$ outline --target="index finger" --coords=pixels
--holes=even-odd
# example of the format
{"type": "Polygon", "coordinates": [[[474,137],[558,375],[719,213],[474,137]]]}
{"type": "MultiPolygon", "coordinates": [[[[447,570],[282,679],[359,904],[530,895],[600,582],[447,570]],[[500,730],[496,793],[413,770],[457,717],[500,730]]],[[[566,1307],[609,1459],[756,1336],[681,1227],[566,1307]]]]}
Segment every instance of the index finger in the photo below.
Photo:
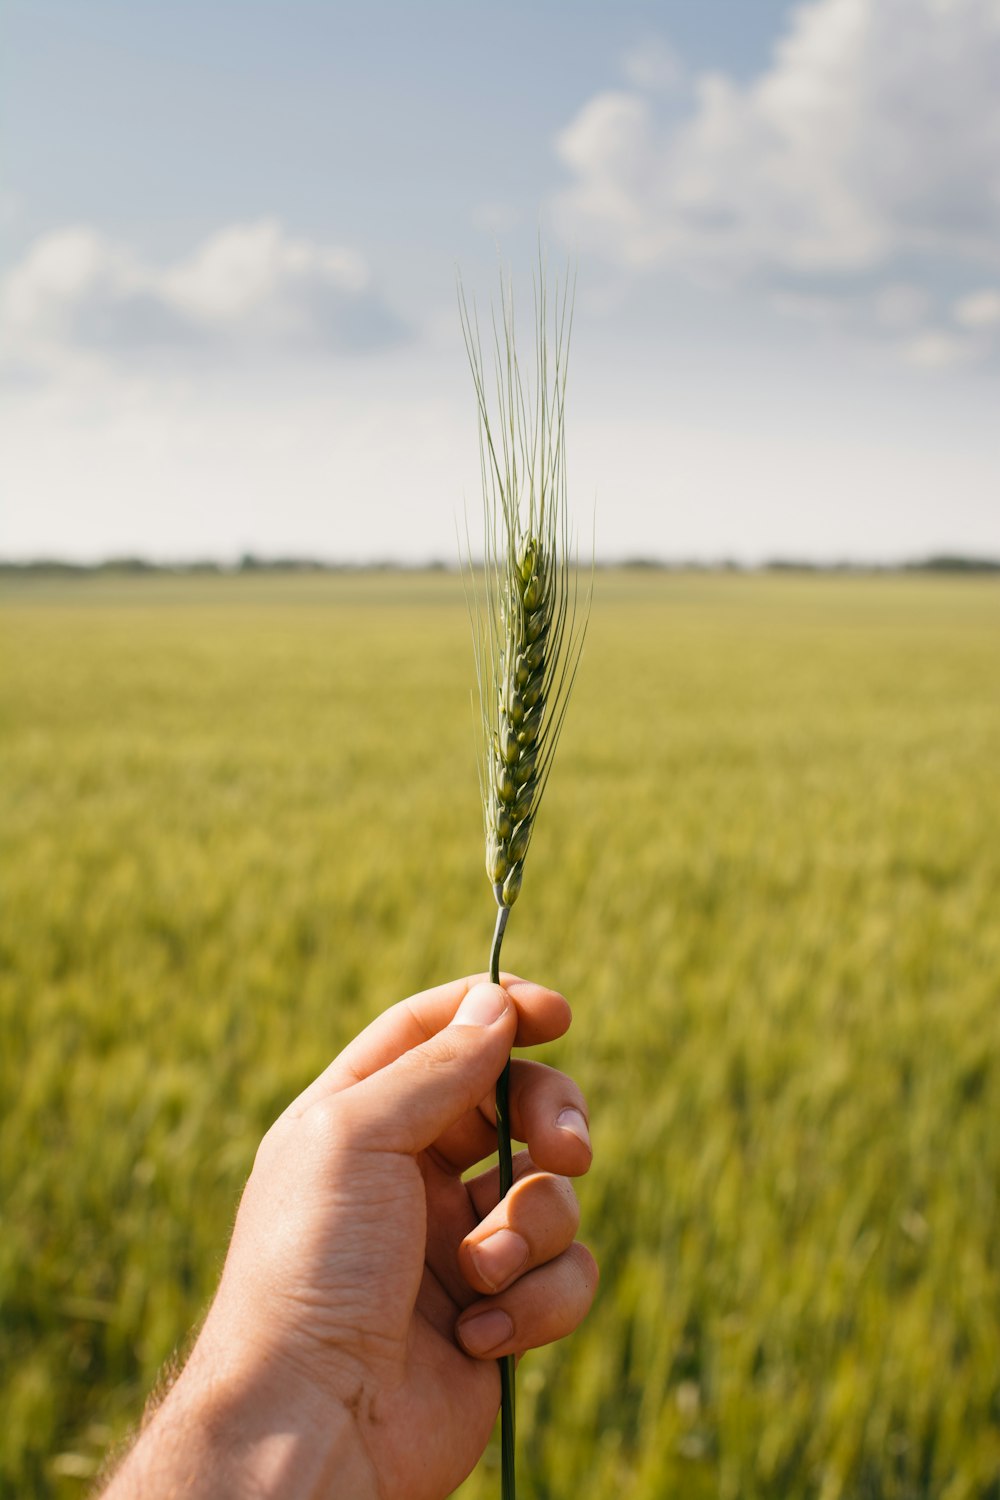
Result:
{"type": "MultiPolygon", "coordinates": [[[[286,1113],[298,1115],[321,1098],[335,1094],[372,1075],[443,1029],[451,1020],[468,992],[476,985],[489,980],[489,975],[476,974],[423,991],[387,1009],[367,1026],[296,1099],[286,1113]]],[[[499,980],[517,1010],[516,1046],[533,1046],[556,1039],[565,1033],[572,1019],[569,1004],[560,993],[504,971],[499,980]]]]}

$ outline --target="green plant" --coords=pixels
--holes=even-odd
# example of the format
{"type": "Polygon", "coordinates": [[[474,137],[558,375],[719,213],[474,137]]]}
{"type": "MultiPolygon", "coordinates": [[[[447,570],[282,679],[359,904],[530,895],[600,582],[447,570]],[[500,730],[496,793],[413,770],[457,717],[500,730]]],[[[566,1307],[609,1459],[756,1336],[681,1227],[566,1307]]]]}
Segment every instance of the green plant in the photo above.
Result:
{"type": "MultiPolygon", "coordinates": [[[[565,394],[573,299],[568,283],[556,291],[550,308],[542,266],[535,287],[535,360],[532,378],[524,378],[517,354],[513,294],[501,284],[500,322],[493,318],[494,398],[491,404],[478,323],[460,294],[462,326],[477,397],[484,514],[484,545],[481,586],[472,567],[471,611],[482,729],[480,773],[487,871],[498,909],[490,958],[490,977],[498,984],[500,952],[510,910],[517,899],[537,813],[551,769],[580,657],[589,614],[590,592],[580,609],[578,568],[571,558],[565,443],[565,394]]],[[[514,1359],[501,1359],[502,1493],[505,1500],[514,1497],[514,1359]]],[[[497,1084],[496,1107],[501,1197],[510,1190],[513,1175],[508,1101],[509,1060],[497,1084]]]]}

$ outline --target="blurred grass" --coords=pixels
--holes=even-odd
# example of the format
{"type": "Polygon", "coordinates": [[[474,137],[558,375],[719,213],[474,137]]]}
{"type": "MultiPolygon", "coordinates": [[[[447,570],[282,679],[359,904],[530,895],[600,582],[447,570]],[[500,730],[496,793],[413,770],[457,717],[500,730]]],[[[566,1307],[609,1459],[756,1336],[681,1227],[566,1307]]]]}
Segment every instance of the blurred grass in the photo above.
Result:
{"type": "MultiPolygon", "coordinates": [[[[742,577],[600,574],[584,666],[504,955],[511,967],[560,985],[576,1007],[575,1029],[548,1054],[579,1077],[592,1102],[597,1157],[583,1191],[585,1234],[603,1264],[599,1303],[574,1340],[524,1360],[518,1381],[521,1484],[537,1500],[662,1497],[1000,1497],[1000,587],[979,579],[742,577]]],[[[471,653],[460,584],[446,574],[12,582],[4,585],[0,746],[3,849],[0,871],[0,1408],[0,1495],[78,1497],[212,1292],[241,1183],[267,1123],[368,1017],[406,992],[486,964],[493,911],[481,859],[471,708],[471,653]]],[[[463,1500],[497,1493],[490,1457],[462,1490],[463,1500]]]]}

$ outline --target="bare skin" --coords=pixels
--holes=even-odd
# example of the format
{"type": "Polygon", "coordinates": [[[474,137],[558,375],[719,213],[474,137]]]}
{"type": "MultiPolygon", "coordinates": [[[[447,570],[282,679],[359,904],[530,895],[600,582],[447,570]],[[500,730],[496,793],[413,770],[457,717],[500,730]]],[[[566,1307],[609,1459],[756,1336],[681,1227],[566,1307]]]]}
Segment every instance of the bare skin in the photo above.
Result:
{"type": "Polygon", "coordinates": [[[289,1495],[344,1500],[442,1500],[468,1475],[489,1440],[499,1403],[498,1355],[521,1352],[569,1334],[587,1312],[598,1280],[590,1252],[574,1242],[580,1212],[569,1179],[587,1171],[591,1158],[585,1102],[571,1079],[538,1063],[517,1060],[512,1067],[512,1133],[529,1148],[516,1158],[514,1190],[499,1206],[495,1170],[463,1181],[463,1174],[496,1150],[492,1087],[509,1050],[553,1040],[570,1025],[570,1008],[558,993],[505,974],[502,989],[474,976],[424,992],[389,1009],[356,1038],[281,1116],[262,1141],[243,1197],[217,1295],[186,1367],[104,1493],[105,1499],[289,1495]]]}

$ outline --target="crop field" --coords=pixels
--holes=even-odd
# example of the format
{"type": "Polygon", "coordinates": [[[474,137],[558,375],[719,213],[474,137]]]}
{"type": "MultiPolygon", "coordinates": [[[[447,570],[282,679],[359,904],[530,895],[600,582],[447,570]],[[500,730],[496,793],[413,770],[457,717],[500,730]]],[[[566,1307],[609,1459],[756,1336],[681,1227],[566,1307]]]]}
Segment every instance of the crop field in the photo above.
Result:
{"type": "MultiPolygon", "coordinates": [[[[658,574],[600,573],[582,671],[503,955],[509,967],[562,988],[575,1008],[574,1029],[544,1054],[578,1077],[591,1102],[596,1162],[581,1186],[584,1237],[600,1259],[603,1282],[590,1319],[570,1342],[526,1357],[519,1371],[519,1478],[533,1500],[902,1500],[1000,1497],[1000,585],[977,578],[658,574]]],[[[482,859],[471,702],[471,647],[461,583],[450,575],[259,575],[6,581],[0,623],[0,1497],[82,1497],[211,1294],[254,1147],[271,1120],[368,1018],[404,994],[486,965],[494,911],[482,859]]],[[[494,1500],[499,1476],[492,1451],[460,1493],[464,1500],[494,1500]]]]}

